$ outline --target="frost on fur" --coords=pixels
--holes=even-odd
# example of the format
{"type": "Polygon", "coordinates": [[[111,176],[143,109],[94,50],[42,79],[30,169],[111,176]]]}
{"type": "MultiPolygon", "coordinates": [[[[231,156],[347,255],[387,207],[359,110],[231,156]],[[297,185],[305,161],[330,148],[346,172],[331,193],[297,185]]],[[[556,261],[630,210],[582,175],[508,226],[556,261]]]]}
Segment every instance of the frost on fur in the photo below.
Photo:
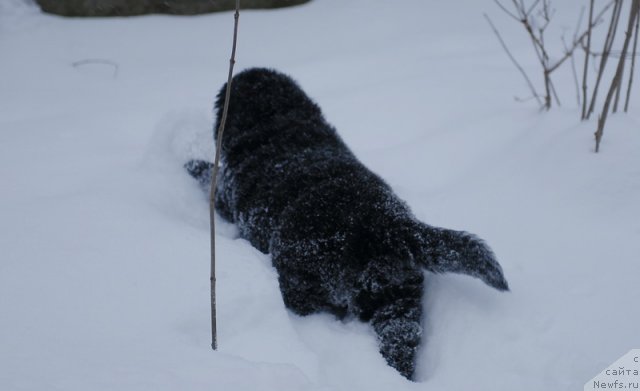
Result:
{"type": "MultiPolygon", "coordinates": [[[[325,120],[318,106],[308,98],[293,80],[282,74],[268,69],[251,69],[238,74],[233,81],[226,129],[222,145],[222,164],[216,188],[216,207],[222,217],[237,224],[241,235],[261,251],[272,254],[272,263],[278,271],[280,287],[286,306],[297,314],[304,315],[324,311],[342,318],[351,317],[370,323],[377,334],[381,353],[388,363],[406,377],[412,380],[415,369],[415,355],[420,343],[424,268],[434,273],[453,272],[471,275],[500,290],[508,289],[500,267],[489,247],[472,234],[432,227],[418,221],[385,182],[358,161],[332,127],[325,120]]],[[[211,163],[193,160],[184,166],[206,188],[211,180],[211,163]]],[[[217,100],[217,120],[219,124],[226,87],[222,87],[217,100]]]]}

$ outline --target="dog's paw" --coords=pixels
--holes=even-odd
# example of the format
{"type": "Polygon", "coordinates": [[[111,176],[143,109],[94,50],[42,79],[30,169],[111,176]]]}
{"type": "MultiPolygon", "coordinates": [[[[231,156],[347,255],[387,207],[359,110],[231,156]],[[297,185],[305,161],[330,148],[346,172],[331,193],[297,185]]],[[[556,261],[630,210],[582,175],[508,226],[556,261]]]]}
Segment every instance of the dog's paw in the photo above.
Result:
{"type": "Polygon", "coordinates": [[[202,187],[206,188],[210,185],[213,173],[213,164],[209,162],[202,160],[192,160],[183,165],[184,167],[191,176],[197,180],[202,187]]]}

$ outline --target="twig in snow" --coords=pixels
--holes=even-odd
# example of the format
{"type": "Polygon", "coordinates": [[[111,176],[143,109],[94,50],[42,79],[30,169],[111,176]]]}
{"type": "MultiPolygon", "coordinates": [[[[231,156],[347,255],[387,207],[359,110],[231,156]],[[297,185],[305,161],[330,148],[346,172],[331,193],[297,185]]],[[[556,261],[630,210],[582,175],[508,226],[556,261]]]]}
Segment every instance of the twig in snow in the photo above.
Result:
{"type": "Polygon", "coordinates": [[[587,42],[586,46],[585,59],[583,71],[582,88],[582,111],[581,118],[582,120],[586,119],[587,113],[587,92],[588,88],[587,83],[587,77],[588,65],[589,57],[591,49],[591,40],[593,21],[593,14],[594,0],[590,0],[589,18],[588,22],[587,33],[587,42]]]}
{"type": "Polygon", "coordinates": [[[631,88],[633,80],[633,76],[635,64],[635,59],[637,51],[638,37],[640,21],[640,16],[639,14],[636,19],[633,48],[631,56],[632,56],[629,77],[628,85],[625,102],[624,111],[627,112],[629,104],[631,88]]]}
{"type": "Polygon", "coordinates": [[[503,48],[507,54],[510,59],[520,72],[524,78],[528,85],[530,89],[538,104],[543,105],[539,95],[535,89],[531,81],[522,67],[517,61],[511,53],[506,45],[499,32],[487,14],[485,12],[484,16],[487,21],[496,35],[503,48]]]}
{"type": "Polygon", "coordinates": [[[96,58],[92,59],[86,59],[73,62],[71,65],[75,68],[85,65],[92,64],[96,64],[107,65],[113,67],[113,78],[117,78],[119,70],[119,65],[111,60],[105,59],[96,58]]]}
{"type": "MultiPolygon", "coordinates": [[[[578,35],[576,30],[573,40],[570,44],[565,44],[565,51],[559,59],[552,62],[548,51],[545,44],[545,33],[547,28],[551,22],[555,12],[551,5],[550,0],[536,0],[530,6],[526,6],[524,0],[512,0],[513,10],[511,10],[497,0],[493,0],[508,16],[522,24],[528,34],[539,62],[542,69],[544,84],[544,91],[542,107],[548,110],[551,106],[553,98],[559,105],[559,101],[551,76],[551,74],[556,70],[568,59],[572,57],[575,51],[581,44],[585,37],[591,34],[591,31],[594,26],[600,23],[600,18],[612,4],[611,2],[604,7],[595,18],[591,15],[587,29],[583,33],[578,35]],[[533,14],[537,6],[540,8],[537,16],[533,14]]],[[[506,48],[504,42],[500,38],[502,46],[506,48]]]]}
{"type": "Polygon", "coordinates": [[[219,170],[219,164],[222,145],[222,141],[229,104],[233,72],[233,68],[235,64],[235,58],[240,4],[240,0],[236,0],[234,18],[234,26],[232,50],[230,61],[224,106],[220,124],[217,133],[217,145],[211,184],[209,201],[210,205],[210,218],[211,258],[211,272],[210,277],[211,299],[211,315],[212,349],[217,351],[217,327],[216,304],[216,287],[215,268],[216,264],[215,225],[215,192],[219,170]]]}
{"type": "Polygon", "coordinates": [[[622,4],[622,0],[615,0],[610,23],[605,41],[600,64],[588,111],[587,110],[586,119],[588,119],[593,111],[594,111],[599,85],[602,78],[615,36],[619,17],[622,4]]]}
{"type": "MultiPolygon", "coordinates": [[[[571,63],[572,73],[576,90],[577,105],[580,106],[581,101],[580,94],[580,90],[579,83],[577,75],[577,73],[574,56],[571,56],[571,63]]],[[[565,47],[565,50],[568,50],[567,47],[566,43],[563,37],[562,41],[565,47]]]]}
{"type": "Polygon", "coordinates": [[[616,71],[605,101],[602,112],[598,120],[598,127],[594,135],[595,135],[596,142],[595,153],[599,152],[599,148],[603,133],[610,105],[614,92],[620,87],[624,65],[625,59],[633,29],[640,12],[640,0],[632,0],[630,14],[624,42],[621,54],[616,71]]]}

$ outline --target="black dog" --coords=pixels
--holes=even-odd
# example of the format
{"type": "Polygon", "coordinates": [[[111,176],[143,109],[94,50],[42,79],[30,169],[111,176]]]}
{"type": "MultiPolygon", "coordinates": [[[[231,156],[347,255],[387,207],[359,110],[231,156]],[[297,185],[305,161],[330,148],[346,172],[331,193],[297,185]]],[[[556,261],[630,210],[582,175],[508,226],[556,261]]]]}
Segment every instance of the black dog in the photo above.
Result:
{"type": "MultiPolygon", "coordinates": [[[[280,287],[286,306],[299,315],[328,311],[341,318],[355,317],[372,325],[379,338],[380,351],[389,364],[410,380],[414,376],[416,352],[420,343],[423,287],[423,269],[436,273],[453,272],[471,275],[499,290],[508,290],[508,285],[492,252],[480,239],[470,233],[433,227],[418,221],[384,181],[359,162],[330,125],[326,122],[318,106],[286,75],[267,69],[250,69],[233,78],[227,122],[222,145],[222,165],[215,196],[218,214],[239,226],[240,234],[261,251],[272,255],[272,261],[278,272],[280,287]]],[[[210,185],[212,164],[204,161],[191,161],[184,167],[204,186],[210,185]]],[[[216,130],[219,125],[225,97],[226,86],[218,93],[216,130]]]]}

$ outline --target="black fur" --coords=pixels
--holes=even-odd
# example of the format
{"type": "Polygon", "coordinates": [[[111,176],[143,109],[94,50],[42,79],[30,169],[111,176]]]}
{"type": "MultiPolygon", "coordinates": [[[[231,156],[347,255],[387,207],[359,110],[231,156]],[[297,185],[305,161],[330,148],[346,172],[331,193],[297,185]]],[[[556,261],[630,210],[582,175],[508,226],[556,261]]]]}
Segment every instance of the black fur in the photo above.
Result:
{"type": "MultiPolygon", "coordinates": [[[[488,246],[472,234],[430,226],[417,220],[387,184],[358,161],[333,128],[325,120],[318,106],[287,76],[268,69],[250,69],[233,78],[227,123],[222,145],[222,164],[216,194],[217,210],[222,217],[237,224],[241,234],[262,252],[269,253],[278,272],[281,292],[288,308],[301,315],[325,311],[341,317],[354,317],[371,324],[378,335],[381,353],[389,364],[410,380],[414,375],[415,355],[420,342],[423,286],[423,269],[436,273],[449,272],[463,273],[479,278],[497,290],[509,290],[501,268],[488,246]]],[[[211,180],[211,162],[193,161],[186,164],[187,170],[205,187],[211,180]]],[[[218,93],[216,130],[220,122],[226,86],[218,93]]]]}

